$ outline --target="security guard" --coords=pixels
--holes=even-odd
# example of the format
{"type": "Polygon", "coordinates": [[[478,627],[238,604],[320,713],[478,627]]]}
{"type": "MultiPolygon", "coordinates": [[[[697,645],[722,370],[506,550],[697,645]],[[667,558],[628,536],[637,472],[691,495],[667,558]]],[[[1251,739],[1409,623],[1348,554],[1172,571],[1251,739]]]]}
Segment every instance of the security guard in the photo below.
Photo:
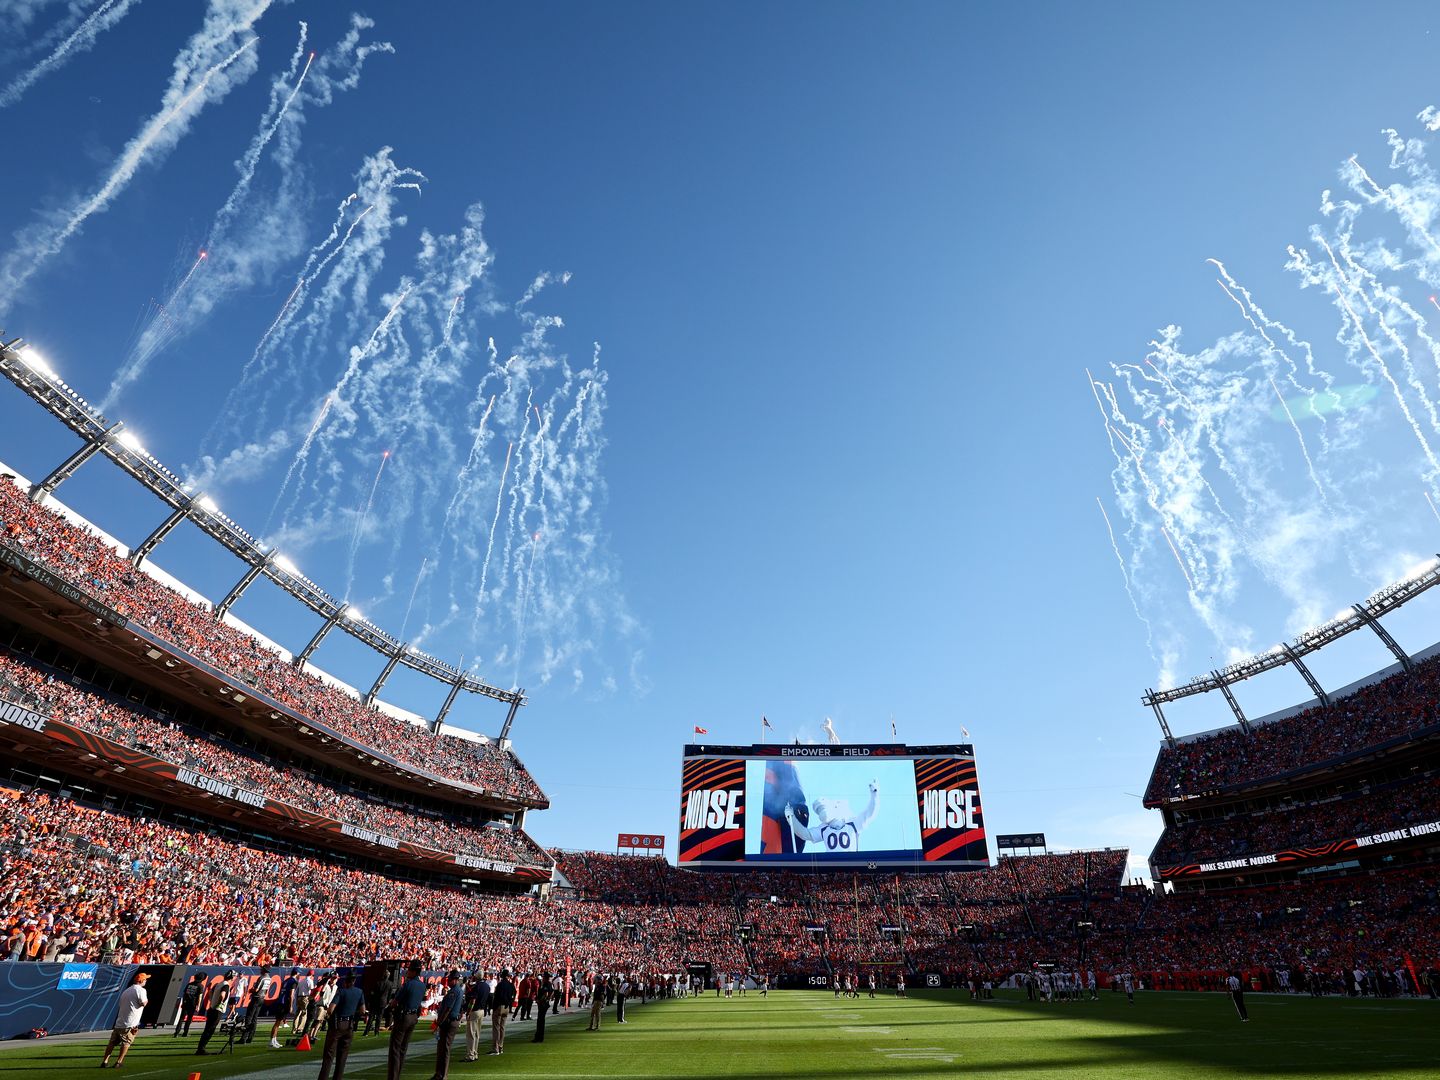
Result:
{"type": "Polygon", "coordinates": [[[465,991],[459,970],[451,970],[446,977],[447,991],[437,1007],[436,1020],[437,1036],[436,1065],[432,1080],[448,1080],[450,1057],[454,1038],[464,1014],[465,991]]]}
{"type": "Polygon", "coordinates": [[[363,991],[356,986],[353,973],[347,972],[341,976],[340,985],[328,1010],[329,1023],[323,1049],[319,1080],[330,1080],[333,1066],[333,1080],[343,1080],[345,1068],[356,1027],[366,1014],[363,991]]]}
{"type": "Polygon", "coordinates": [[[546,1014],[550,1007],[554,993],[552,987],[550,974],[546,972],[540,976],[536,999],[537,1016],[535,1033],[532,1042],[544,1042],[546,1014]]]}
{"type": "Polygon", "coordinates": [[[426,984],[421,977],[423,966],[419,960],[413,960],[408,967],[408,977],[399,990],[396,997],[388,1054],[387,1080],[400,1080],[413,1031],[417,1023],[427,990],[426,984]]]}

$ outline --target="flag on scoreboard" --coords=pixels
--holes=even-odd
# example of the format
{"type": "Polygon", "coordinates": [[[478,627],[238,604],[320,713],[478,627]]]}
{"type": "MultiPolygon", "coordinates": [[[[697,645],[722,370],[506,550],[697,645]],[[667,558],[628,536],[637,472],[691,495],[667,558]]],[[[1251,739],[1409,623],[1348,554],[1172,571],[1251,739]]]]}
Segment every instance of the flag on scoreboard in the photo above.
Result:
{"type": "Polygon", "coordinates": [[[708,734],[708,730],[699,726],[694,726],[694,733],[699,735],[703,735],[708,734]]]}

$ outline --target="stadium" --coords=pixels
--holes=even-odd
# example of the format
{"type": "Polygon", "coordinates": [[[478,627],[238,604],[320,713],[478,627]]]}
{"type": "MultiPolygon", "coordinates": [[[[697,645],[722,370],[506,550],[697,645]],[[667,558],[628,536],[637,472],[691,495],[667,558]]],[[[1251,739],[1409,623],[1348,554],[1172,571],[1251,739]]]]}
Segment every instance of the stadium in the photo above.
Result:
{"type": "MultiPolygon", "coordinates": [[[[342,375],[290,414],[291,461],[264,525],[210,497],[255,449],[164,461],[129,426],[146,401],[113,399],[180,339],[189,294],[226,255],[203,248],[134,338],[106,401],[34,343],[50,331],[13,320],[0,341],[0,1067],[68,1077],[111,1066],[144,1078],[484,1075],[686,1077],[1026,1076],[1432,1076],[1440,1049],[1440,644],[1407,651],[1407,634],[1439,639],[1430,609],[1440,555],[1412,566],[1361,601],[1264,652],[1233,646],[1209,673],[1143,690],[1105,688],[1131,706],[1127,741],[1147,748],[1135,798],[1160,836],[1151,849],[1049,842],[1074,832],[1053,804],[1023,817],[985,798],[1025,783],[1059,788],[1086,763],[1045,757],[1037,727],[1032,761],[995,755],[958,725],[924,727],[924,740],[848,741],[760,722],[759,743],[697,725],[624,734],[613,757],[531,770],[589,718],[575,638],[602,638],[607,597],[581,570],[603,564],[597,402],[606,373],[555,361],[543,336],[561,323],[513,305],[524,334],[503,365],[491,335],[488,366],[453,432],[384,379],[413,368],[437,386],[468,287],[460,233],[424,237],[417,271],[352,319],[342,375]],[[407,437],[448,455],[454,490],[417,486],[387,509],[376,498],[407,437]],[[603,845],[572,824],[611,800],[664,811],[603,845]],[[465,566],[447,615],[410,618],[446,559],[465,566]],[[351,454],[350,438],[374,415],[403,416],[406,432],[351,454]],[[1389,659],[1341,682],[1328,658],[1363,642],[1389,659]],[[435,533],[409,586],[394,589],[395,563],[435,533]],[[1252,717],[1240,698],[1264,683],[1288,704],[1252,717]],[[628,741],[652,743],[671,770],[657,781],[628,741]],[[482,664],[451,646],[513,635],[482,664]],[[391,562],[379,587],[361,589],[366,557],[391,562]],[[1177,735],[1181,709],[1225,725],[1177,735]],[[283,551],[307,543],[318,568],[308,577],[283,551]],[[345,511],[325,534],[328,484],[345,511]],[[568,665],[577,673],[568,697],[551,678],[568,665]]],[[[1198,474],[1163,458],[1174,419],[1126,419],[1116,389],[1125,376],[1089,382],[1104,419],[1129,557],[1104,521],[1153,659],[1166,629],[1142,575],[1172,553],[1191,607],[1214,628],[1216,598],[1237,592],[1202,539],[1230,526],[1186,517],[1198,474]]],[[[325,287],[321,274],[419,173],[392,166],[384,151],[310,255],[253,355],[225,409],[280,409],[258,386],[286,369],[265,358],[272,337],[302,357],[344,320],[338,300],[381,264],[325,287]]],[[[330,70],[301,42],[275,83],[250,172],[313,68],[328,96],[353,89],[366,54],[357,17],[330,70]]],[[[62,50],[0,95],[0,109],[126,15],[123,1],[51,29],[62,50]]],[[[175,114],[251,48],[222,36],[175,114]]],[[[1041,681],[1033,652],[1009,670],[943,675],[963,700],[978,680],[1041,681]]],[[[1221,421],[1198,410],[1190,453],[1201,454],[1221,421]]],[[[1260,336],[1274,327],[1237,285],[1260,336]]],[[[18,292],[32,271],[0,270],[18,292]]],[[[1322,502],[1331,474],[1310,464],[1322,502]]]]}

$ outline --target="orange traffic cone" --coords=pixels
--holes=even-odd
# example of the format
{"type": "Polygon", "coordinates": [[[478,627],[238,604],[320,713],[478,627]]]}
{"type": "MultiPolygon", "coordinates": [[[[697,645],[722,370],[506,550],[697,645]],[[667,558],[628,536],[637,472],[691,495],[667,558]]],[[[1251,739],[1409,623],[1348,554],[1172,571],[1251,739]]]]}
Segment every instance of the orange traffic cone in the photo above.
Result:
{"type": "Polygon", "coordinates": [[[311,1041],[308,1035],[302,1035],[297,1045],[297,1050],[304,1052],[312,1049],[311,1041]]]}

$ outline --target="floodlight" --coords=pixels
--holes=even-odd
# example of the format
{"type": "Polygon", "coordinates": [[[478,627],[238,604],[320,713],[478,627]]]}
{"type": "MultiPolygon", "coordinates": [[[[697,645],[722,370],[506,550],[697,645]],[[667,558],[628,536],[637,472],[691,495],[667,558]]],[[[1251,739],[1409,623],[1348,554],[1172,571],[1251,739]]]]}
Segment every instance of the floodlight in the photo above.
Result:
{"type": "Polygon", "coordinates": [[[201,495],[195,502],[200,508],[208,513],[213,514],[219,513],[219,508],[212,498],[207,495],[201,495]]]}
{"type": "Polygon", "coordinates": [[[273,560],[275,565],[288,574],[298,576],[300,575],[298,568],[290,559],[283,555],[277,555],[273,560]]]}
{"type": "Polygon", "coordinates": [[[23,363],[33,371],[55,381],[59,381],[57,375],[41,353],[32,345],[27,344],[18,350],[17,354],[23,363]]]}
{"type": "Polygon", "coordinates": [[[344,611],[344,616],[347,620],[356,621],[365,621],[362,613],[357,609],[350,607],[346,607],[344,611]]]}
{"type": "Polygon", "coordinates": [[[1422,577],[1436,569],[1437,565],[1437,560],[1433,558],[1410,568],[1406,573],[1405,578],[1406,581],[1413,581],[1422,577]]]}
{"type": "Polygon", "coordinates": [[[118,442],[125,447],[135,453],[144,455],[145,451],[144,447],[138,436],[134,432],[127,430],[122,430],[116,437],[118,442]]]}

